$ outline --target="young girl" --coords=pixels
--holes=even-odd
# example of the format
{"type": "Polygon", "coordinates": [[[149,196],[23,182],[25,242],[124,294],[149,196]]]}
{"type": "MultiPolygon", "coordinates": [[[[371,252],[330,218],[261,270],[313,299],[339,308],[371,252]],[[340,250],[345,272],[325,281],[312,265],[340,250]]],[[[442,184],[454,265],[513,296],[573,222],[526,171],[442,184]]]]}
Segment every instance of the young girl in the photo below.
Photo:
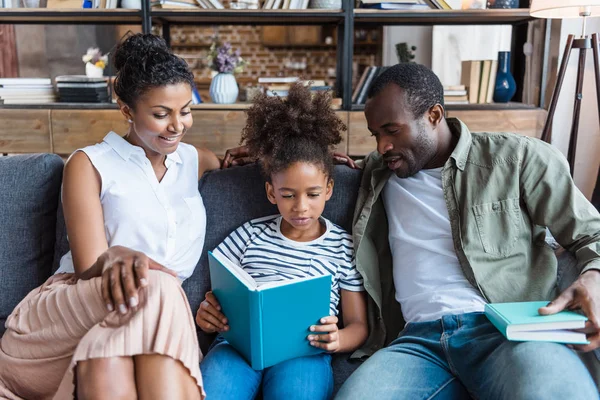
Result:
{"type": "MultiPolygon", "coordinates": [[[[339,131],[346,128],[330,107],[330,95],[323,93],[313,96],[309,90],[300,84],[292,85],[287,100],[263,95],[257,98],[248,113],[248,120],[241,137],[251,152],[259,157],[266,179],[266,193],[270,202],[277,205],[280,214],[250,221],[233,232],[215,251],[243,268],[259,283],[318,275],[332,275],[332,285],[329,316],[323,316],[320,325],[306,327],[313,333],[306,336],[311,345],[327,351],[321,354],[291,359],[261,371],[255,371],[222,337],[218,338],[200,366],[208,399],[254,399],[261,387],[264,399],[328,399],[332,395],[333,383],[330,353],[353,351],[361,345],[367,336],[366,299],[360,275],[355,268],[351,235],[321,216],[326,202],[331,197],[334,184],[332,177],[333,168],[331,148],[342,140],[339,131]],[[338,307],[340,299],[344,328],[338,330],[338,307]]],[[[229,329],[226,316],[222,314],[216,297],[209,291],[195,319],[204,332],[222,332],[229,329]]]]}
{"type": "Polygon", "coordinates": [[[120,45],[114,55],[117,76],[115,86],[121,112],[129,123],[129,129],[123,137],[111,131],[101,143],[78,150],[67,161],[64,172],[62,200],[71,251],[61,259],[59,271],[41,287],[32,291],[16,308],[6,322],[7,330],[0,343],[0,398],[19,399],[121,399],[128,398],[199,399],[202,395],[199,350],[194,319],[180,282],[192,275],[202,251],[206,223],[204,206],[198,191],[198,178],[206,171],[219,168],[219,160],[210,151],[179,143],[192,125],[191,105],[193,77],[184,60],[174,55],[161,38],[151,35],[134,35],[120,45]]]}

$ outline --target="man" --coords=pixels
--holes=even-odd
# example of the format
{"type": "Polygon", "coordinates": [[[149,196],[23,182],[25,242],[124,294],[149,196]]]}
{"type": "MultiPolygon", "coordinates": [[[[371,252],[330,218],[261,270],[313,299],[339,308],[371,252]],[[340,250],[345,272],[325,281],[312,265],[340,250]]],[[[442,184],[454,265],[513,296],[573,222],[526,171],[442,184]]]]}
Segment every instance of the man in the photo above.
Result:
{"type": "Polygon", "coordinates": [[[435,73],[418,64],[400,64],[386,70],[372,85],[365,108],[368,127],[377,140],[377,150],[364,159],[364,172],[353,225],[357,265],[370,296],[370,336],[361,355],[373,354],[346,382],[336,397],[341,399],[458,399],[471,397],[485,399],[598,399],[595,382],[577,354],[562,343],[508,342],[482,313],[485,303],[555,299],[538,312],[549,315],[565,309],[580,309],[590,318],[586,329],[590,345],[573,347],[580,352],[598,382],[598,361],[591,350],[600,347],[600,216],[573,184],[565,158],[554,148],[538,140],[511,134],[471,133],[459,119],[445,119],[443,88],[435,73]],[[552,249],[545,242],[546,226],[561,245],[577,257],[580,275],[577,280],[557,297],[557,263],[552,249]]]}

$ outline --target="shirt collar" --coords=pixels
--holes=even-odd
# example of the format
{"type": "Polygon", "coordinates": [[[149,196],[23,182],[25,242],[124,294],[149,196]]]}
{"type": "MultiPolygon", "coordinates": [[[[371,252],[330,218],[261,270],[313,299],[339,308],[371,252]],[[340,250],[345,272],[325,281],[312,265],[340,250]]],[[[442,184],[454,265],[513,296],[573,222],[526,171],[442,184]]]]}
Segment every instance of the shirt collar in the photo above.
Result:
{"type": "MultiPolygon", "coordinates": [[[[141,147],[133,145],[116,133],[111,131],[107,134],[103,140],[105,142],[112,148],[126,161],[127,161],[131,158],[132,154],[136,154],[146,158],[145,153],[141,147]]],[[[165,165],[167,168],[174,163],[181,165],[182,161],[177,149],[176,151],[166,156],[165,165]]]]}
{"type": "Polygon", "coordinates": [[[447,118],[448,125],[453,136],[458,136],[458,142],[450,157],[455,163],[457,168],[463,171],[465,167],[472,142],[472,136],[467,126],[463,122],[456,118],[447,118]]]}

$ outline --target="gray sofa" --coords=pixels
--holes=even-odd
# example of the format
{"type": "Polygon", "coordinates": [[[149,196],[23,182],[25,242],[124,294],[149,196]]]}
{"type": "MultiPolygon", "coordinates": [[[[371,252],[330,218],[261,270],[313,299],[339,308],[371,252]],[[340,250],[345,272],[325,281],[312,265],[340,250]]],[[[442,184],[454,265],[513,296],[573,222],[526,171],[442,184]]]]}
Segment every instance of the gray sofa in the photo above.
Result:
{"type": "MultiPolygon", "coordinates": [[[[15,306],[28,292],[41,284],[57,269],[60,258],[69,250],[59,196],[62,178],[63,161],[59,156],[48,154],[5,157],[0,157],[0,336],[4,331],[4,322],[15,306]]],[[[256,165],[207,173],[198,185],[207,211],[207,232],[203,254],[192,277],[185,281],[183,286],[188,296],[192,311],[195,313],[210,286],[207,251],[213,249],[233,230],[250,219],[277,213],[277,209],[267,201],[264,190],[264,182],[256,165]]],[[[334,195],[327,205],[323,215],[346,229],[351,230],[352,218],[361,172],[344,167],[336,167],[334,195]]],[[[336,354],[333,358],[335,392],[347,377],[358,367],[358,363],[348,360],[348,354],[336,354]]],[[[199,341],[204,354],[214,338],[199,331],[199,341]]]]}

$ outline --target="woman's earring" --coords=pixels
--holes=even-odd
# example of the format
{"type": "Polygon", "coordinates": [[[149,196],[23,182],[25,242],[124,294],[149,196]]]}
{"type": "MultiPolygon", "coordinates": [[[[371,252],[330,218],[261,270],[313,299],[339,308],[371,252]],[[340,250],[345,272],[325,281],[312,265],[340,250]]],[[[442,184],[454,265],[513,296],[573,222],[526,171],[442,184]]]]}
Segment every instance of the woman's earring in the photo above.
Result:
{"type": "Polygon", "coordinates": [[[134,122],[130,119],[128,119],[129,124],[130,123],[132,123],[134,122]]]}

